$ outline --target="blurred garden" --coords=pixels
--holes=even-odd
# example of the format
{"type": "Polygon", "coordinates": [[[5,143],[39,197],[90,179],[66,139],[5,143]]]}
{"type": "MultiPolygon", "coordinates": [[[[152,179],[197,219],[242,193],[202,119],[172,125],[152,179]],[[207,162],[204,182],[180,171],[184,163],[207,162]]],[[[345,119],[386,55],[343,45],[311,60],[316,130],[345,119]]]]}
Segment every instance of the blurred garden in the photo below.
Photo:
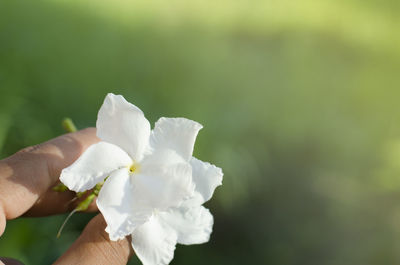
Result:
{"type": "MultiPolygon", "coordinates": [[[[108,92],[124,95],[126,99],[141,108],[153,124],[160,117],[185,117],[202,123],[205,128],[199,134],[194,153],[197,158],[217,164],[224,172],[223,185],[216,190],[213,200],[205,204],[214,215],[215,223],[210,242],[202,245],[188,246],[178,245],[172,264],[188,264],[355,265],[400,264],[400,2],[396,0],[325,0],[321,1],[225,0],[163,0],[36,0],[0,0],[0,158],[4,158],[27,146],[40,143],[63,133],[61,122],[64,117],[71,117],[79,128],[95,126],[97,112],[108,92]]],[[[14,257],[28,264],[50,264],[70,246],[94,214],[75,214],[67,225],[61,237],[57,240],[56,233],[66,215],[43,218],[24,218],[8,221],[6,231],[0,239],[0,256],[14,257]]],[[[141,264],[134,256],[129,264],[141,264]]]]}

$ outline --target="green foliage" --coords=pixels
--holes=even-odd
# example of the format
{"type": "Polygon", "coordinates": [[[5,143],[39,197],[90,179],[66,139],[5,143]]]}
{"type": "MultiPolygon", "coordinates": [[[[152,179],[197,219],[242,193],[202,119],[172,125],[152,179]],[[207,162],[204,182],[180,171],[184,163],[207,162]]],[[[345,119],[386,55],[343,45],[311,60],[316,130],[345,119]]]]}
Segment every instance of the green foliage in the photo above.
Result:
{"type": "MultiPolygon", "coordinates": [[[[5,157],[28,145],[36,144],[63,133],[60,122],[65,116],[71,117],[79,128],[95,125],[97,112],[107,92],[122,94],[144,111],[151,122],[162,116],[183,116],[200,122],[205,125],[199,136],[195,151],[197,158],[215,163],[225,171],[224,185],[216,191],[214,200],[206,204],[215,216],[214,232],[208,244],[196,246],[178,246],[173,264],[304,264],[313,265],[374,264],[399,264],[400,258],[397,243],[400,239],[400,126],[399,91],[400,49],[398,1],[356,0],[296,1],[206,1],[150,0],[130,1],[55,1],[0,0],[0,157],[5,157]]],[[[49,264],[68,248],[92,215],[78,213],[72,218],[59,241],[54,238],[65,216],[8,221],[6,233],[0,240],[0,255],[12,256],[30,264],[49,264]]],[[[139,264],[133,257],[132,264],[139,264]]]]}

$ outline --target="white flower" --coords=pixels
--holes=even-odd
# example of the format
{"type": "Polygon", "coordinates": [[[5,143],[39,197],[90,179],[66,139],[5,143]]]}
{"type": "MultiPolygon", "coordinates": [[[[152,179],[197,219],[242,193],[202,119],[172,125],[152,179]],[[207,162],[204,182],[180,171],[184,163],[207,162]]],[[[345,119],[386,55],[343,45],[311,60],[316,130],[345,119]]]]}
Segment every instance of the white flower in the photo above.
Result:
{"type": "Polygon", "coordinates": [[[172,259],[176,243],[187,244],[197,244],[207,242],[212,231],[213,218],[209,211],[201,205],[212,197],[215,188],[221,184],[223,175],[221,169],[192,157],[193,147],[198,132],[202,127],[199,123],[183,118],[160,118],[151,132],[149,123],[140,109],[128,102],[120,95],[108,94],[98,113],[97,126],[97,135],[102,141],[89,147],[72,165],[61,172],[60,180],[71,190],[80,192],[91,189],[98,183],[106,179],[97,199],[97,205],[107,223],[106,230],[109,234],[111,240],[118,240],[132,234],[132,247],[144,265],[168,264],[172,259]]]}

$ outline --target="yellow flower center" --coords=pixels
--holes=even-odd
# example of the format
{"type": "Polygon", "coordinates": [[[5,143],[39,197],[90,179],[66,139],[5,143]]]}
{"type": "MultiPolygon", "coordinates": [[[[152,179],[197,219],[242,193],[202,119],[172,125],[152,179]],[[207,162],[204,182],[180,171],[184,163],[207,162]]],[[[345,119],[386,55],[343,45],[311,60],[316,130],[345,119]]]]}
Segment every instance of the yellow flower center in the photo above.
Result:
{"type": "Polygon", "coordinates": [[[136,172],[136,174],[139,169],[139,164],[138,164],[134,162],[129,168],[129,170],[131,174],[135,172],[136,172]]]}

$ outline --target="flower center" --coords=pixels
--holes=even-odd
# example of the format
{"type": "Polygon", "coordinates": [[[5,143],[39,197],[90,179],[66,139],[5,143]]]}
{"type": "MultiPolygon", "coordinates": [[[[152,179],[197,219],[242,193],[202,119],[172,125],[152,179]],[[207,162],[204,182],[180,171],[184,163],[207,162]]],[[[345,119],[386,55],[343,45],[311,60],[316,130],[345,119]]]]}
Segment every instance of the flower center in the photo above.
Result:
{"type": "Polygon", "coordinates": [[[131,163],[133,164],[129,167],[129,170],[131,174],[135,172],[137,173],[137,172],[139,168],[139,164],[138,164],[134,162],[135,163],[131,163]]]}

